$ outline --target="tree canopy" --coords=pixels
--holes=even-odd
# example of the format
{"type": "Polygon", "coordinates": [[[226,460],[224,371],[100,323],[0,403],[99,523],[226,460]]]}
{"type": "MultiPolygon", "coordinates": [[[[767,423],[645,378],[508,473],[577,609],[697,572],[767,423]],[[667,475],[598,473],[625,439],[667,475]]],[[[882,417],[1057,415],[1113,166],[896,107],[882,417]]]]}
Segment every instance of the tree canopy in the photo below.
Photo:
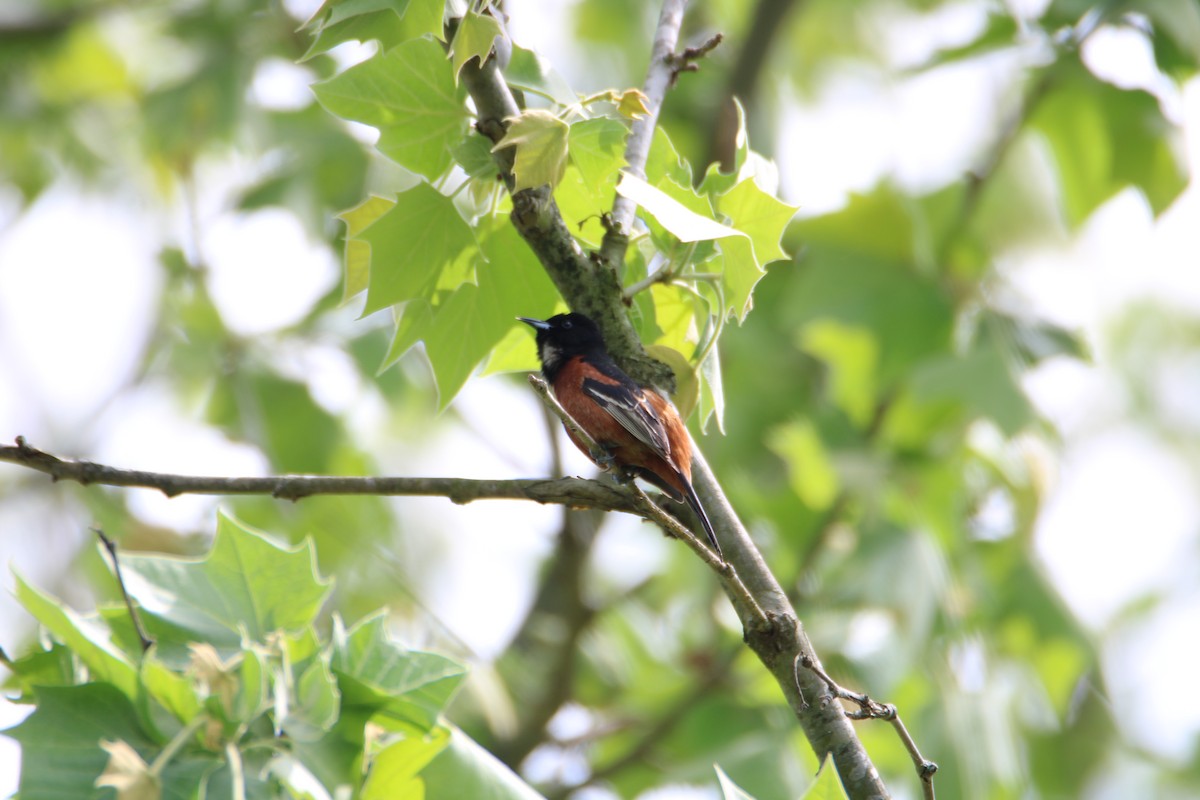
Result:
{"type": "MultiPolygon", "coordinates": [[[[1100,797],[1106,784],[1169,797],[1200,791],[1193,744],[1170,751],[1138,727],[1120,690],[1132,638],[1182,595],[1168,573],[1098,621],[1068,599],[1045,540],[1056,496],[1056,452],[1076,434],[1037,382],[1090,369],[1123,404],[1116,416],[1196,475],[1197,418],[1170,405],[1194,387],[1172,369],[1195,360],[1200,303],[1164,297],[1116,307],[1099,330],[1024,295],[1039,262],[1087,242],[1115,208],[1162,229],[1196,194],[1183,151],[1187,102],[1200,60],[1200,7],[1188,0],[1014,4],[816,0],[647,4],[608,0],[551,6],[411,0],[328,0],[317,9],[249,1],[123,4],[32,1],[0,22],[0,196],[12,215],[0,262],[7,313],[0,367],[12,367],[13,444],[3,443],[0,506],[10,549],[55,542],[53,561],[14,556],[13,593],[25,626],[4,631],[9,690],[33,710],[6,733],[20,745],[19,798],[633,798],[659,791],[730,798],[920,797],[1100,797]],[[531,334],[515,320],[570,309],[595,317],[619,363],[641,381],[670,392],[698,443],[697,486],[731,560],[722,566],[654,506],[596,473],[570,446],[524,376],[538,367],[531,334]],[[104,250],[74,250],[68,196],[103,206],[153,259],[134,273],[104,250]],[[856,97],[902,105],[932,85],[939,93],[929,120],[867,112],[846,142],[814,132],[856,97]],[[40,374],[98,360],[116,365],[102,378],[68,387],[74,406],[42,402],[40,374]],[[808,208],[804,185],[821,165],[885,164],[808,208]],[[18,297],[14,253],[73,253],[31,296],[18,297]],[[116,357],[103,353],[101,329],[129,330],[116,357]],[[66,330],[67,349],[38,351],[29,341],[66,330]],[[149,499],[138,486],[217,500],[149,499]],[[866,693],[877,703],[830,699],[831,687],[866,693]],[[1145,56],[1141,73],[1113,55],[1123,46],[1145,56]],[[542,25],[544,53],[520,37],[542,25]],[[63,320],[55,304],[87,310],[63,320]]],[[[1200,511],[1173,520],[1194,544],[1200,511]]]]}

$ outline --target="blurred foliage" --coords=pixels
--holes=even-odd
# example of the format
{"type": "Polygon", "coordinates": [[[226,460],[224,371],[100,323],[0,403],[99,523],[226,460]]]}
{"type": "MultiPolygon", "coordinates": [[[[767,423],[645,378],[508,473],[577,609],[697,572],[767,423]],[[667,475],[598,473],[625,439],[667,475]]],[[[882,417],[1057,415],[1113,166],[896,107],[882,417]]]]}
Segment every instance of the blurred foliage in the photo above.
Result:
{"type": "MultiPolygon", "coordinates": [[[[1080,57],[1081,41],[1104,27],[1138,31],[1171,81],[1194,77],[1200,57],[1200,12],[1191,0],[1053,1],[1041,16],[1017,19],[1004,5],[986,4],[974,33],[911,66],[891,63],[886,45],[888,21],[930,19],[947,5],[937,0],[783,3],[779,25],[754,26],[771,5],[715,0],[688,9],[688,43],[722,30],[727,41],[672,90],[647,168],[646,237],[628,253],[627,287],[667,264],[684,280],[638,293],[630,313],[647,343],[686,374],[680,401],[709,432],[697,441],[782,582],[835,678],[896,703],[925,754],[939,762],[942,798],[1079,798],[1119,761],[1161,766],[1129,744],[1110,708],[1096,641],[1066,609],[1032,553],[1032,531],[1046,494],[1044,453],[1055,437],[1025,397],[1021,380],[1043,360],[1089,357],[1079,335],[996,301],[996,264],[1014,249],[1066,238],[1115,193],[1132,188],[1160,213],[1186,185],[1175,128],[1152,93],[1109,84],[1080,57]],[[978,144],[976,171],[919,192],[886,177],[833,212],[796,219],[778,241],[792,210],[775,200],[774,167],[743,139],[725,152],[716,140],[723,110],[765,156],[804,143],[771,140],[782,104],[810,98],[833,76],[859,68],[901,78],[969,64],[999,52],[1023,55],[1007,91],[1012,127],[978,144]],[[762,57],[738,108],[723,99],[747,53],[762,57]],[[718,154],[733,172],[707,167],[718,154]]],[[[399,465],[414,472],[445,429],[480,430],[497,420],[463,418],[451,401],[474,374],[532,368],[533,347],[510,317],[553,313],[558,296],[511,226],[486,145],[474,133],[455,69],[492,39],[484,19],[448,60],[439,42],[441,2],[328,2],[303,31],[286,6],[243,0],[127,4],[30,0],[0,19],[0,182],[27,205],[59,181],[178,208],[195,226],[198,177],[211,162],[249,164],[223,212],[283,206],[346,258],[347,278],[297,323],[259,337],[236,334],[213,303],[196,231],[163,238],[161,312],[144,348],[138,386],[166,385],[186,412],[261,453],[273,471],[370,475],[399,465]],[[346,354],[362,403],[329,403],[300,356],[329,345],[346,354]],[[256,94],[255,79],[280,63],[300,73],[319,99],[281,108],[256,94]],[[379,159],[336,114],[377,128],[379,159]],[[367,311],[396,310],[354,323],[341,304],[364,292],[367,311]],[[357,40],[379,41],[373,56],[343,70],[357,40]]],[[[742,646],[711,575],[677,547],[651,579],[618,589],[590,561],[599,519],[567,511],[509,650],[475,670],[448,717],[553,798],[592,784],[627,798],[669,783],[706,783],[762,800],[834,795],[768,676],[742,646]]],[[[309,796],[297,777],[305,770],[332,788],[373,758],[381,773],[412,781],[436,747],[476,766],[428,764],[429,775],[507,786],[472,740],[435,719],[448,693],[419,722],[421,736],[364,742],[365,719],[394,700],[395,686],[354,684],[338,665],[360,657],[312,603],[288,609],[299,617],[248,626],[263,609],[249,598],[197,629],[184,621],[233,596],[222,583],[158,620],[159,654],[142,663],[121,609],[100,611],[114,641],[27,584],[20,597],[54,640],[14,664],[15,682],[39,707],[12,735],[25,745],[25,800],[80,776],[48,769],[68,757],[90,778],[56,796],[91,796],[91,782],[109,762],[97,738],[125,741],[148,762],[203,708],[269,743],[247,765],[254,796],[309,796]],[[222,663],[260,663],[262,694],[236,719],[185,670],[186,644],[198,638],[216,643],[222,663]],[[277,701],[302,720],[288,731],[277,701]]],[[[238,518],[299,543],[338,581],[330,602],[347,619],[390,605],[393,623],[460,657],[464,649],[415,598],[432,591],[447,554],[414,539],[422,521],[401,501],[355,498],[229,500],[238,518]]],[[[657,9],[640,1],[584,0],[571,8],[569,37],[590,78],[577,96],[552,66],[517,46],[505,74],[537,111],[641,83],[657,9]]],[[[614,195],[627,119],[600,99],[550,123],[550,147],[527,154],[534,175],[560,177],[554,196],[583,245],[596,246],[614,195]]],[[[122,494],[89,490],[70,497],[131,549],[195,554],[209,547],[205,530],[168,531],[142,521],[122,494]]],[[[1125,337],[1131,385],[1144,385],[1179,338],[1149,313],[1125,337]]],[[[231,778],[220,750],[190,739],[175,770],[183,798],[231,778]]],[[[862,724],[859,732],[888,783],[916,796],[910,760],[887,726],[862,724]]],[[[180,597],[185,563],[130,557],[132,573],[180,597]]],[[[1197,769],[1162,768],[1144,794],[1200,792],[1197,769]]],[[[376,618],[357,628],[384,652],[400,652],[376,618]]],[[[287,600],[318,584],[309,566],[287,581],[287,600]]],[[[278,576],[249,583],[279,601],[278,576]]],[[[226,519],[222,536],[257,538],[226,519]]],[[[152,619],[156,595],[134,592],[152,619]]],[[[391,795],[350,781],[366,798],[391,795]]],[[[80,567],[103,576],[91,554],[80,567]]]]}

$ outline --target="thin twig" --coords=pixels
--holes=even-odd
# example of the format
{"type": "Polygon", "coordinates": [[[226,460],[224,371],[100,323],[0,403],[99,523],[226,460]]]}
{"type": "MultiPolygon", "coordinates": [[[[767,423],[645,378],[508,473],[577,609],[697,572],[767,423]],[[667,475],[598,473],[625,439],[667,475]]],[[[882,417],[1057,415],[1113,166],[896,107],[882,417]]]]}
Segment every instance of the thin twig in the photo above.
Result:
{"type": "Polygon", "coordinates": [[[909,754],[922,784],[923,794],[926,800],[935,800],[933,778],[939,766],[934,762],[924,758],[903,723],[894,704],[881,703],[871,698],[867,694],[850,691],[839,684],[814,660],[802,654],[795,657],[794,670],[799,686],[799,672],[801,668],[811,671],[821,679],[834,697],[851,702],[859,707],[857,711],[844,711],[846,717],[855,720],[877,719],[887,721],[892,724],[909,754]]]}
{"type": "Polygon", "coordinates": [[[144,653],[156,642],[153,638],[149,636],[144,627],[139,613],[128,592],[123,576],[118,556],[116,543],[105,534],[102,529],[94,525],[91,529],[98,537],[108,553],[112,562],[115,577],[135,630],[139,638],[144,653]]]}
{"type": "Polygon", "coordinates": [[[668,63],[673,67],[668,87],[673,87],[677,81],[679,76],[683,72],[695,72],[699,70],[698,61],[706,56],[723,42],[724,36],[720,33],[716,33],[701,46],[686,48],[682,53],[669,55],[668,63]]]}

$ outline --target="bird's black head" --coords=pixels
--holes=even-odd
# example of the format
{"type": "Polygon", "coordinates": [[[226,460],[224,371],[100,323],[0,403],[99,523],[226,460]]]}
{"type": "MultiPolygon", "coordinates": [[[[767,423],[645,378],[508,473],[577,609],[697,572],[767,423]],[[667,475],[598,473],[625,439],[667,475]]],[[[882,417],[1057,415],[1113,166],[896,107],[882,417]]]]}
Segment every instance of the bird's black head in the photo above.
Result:
{"type": "Polygon", "coordinates": [[[551,380],[561,366],[574,356],[605,352],[603,336],[595,322],[585,315],[579,313],[558,314],[545,321],[521,317],[517,319],[535,328],[538,351],[547,378],[551,380]]]}

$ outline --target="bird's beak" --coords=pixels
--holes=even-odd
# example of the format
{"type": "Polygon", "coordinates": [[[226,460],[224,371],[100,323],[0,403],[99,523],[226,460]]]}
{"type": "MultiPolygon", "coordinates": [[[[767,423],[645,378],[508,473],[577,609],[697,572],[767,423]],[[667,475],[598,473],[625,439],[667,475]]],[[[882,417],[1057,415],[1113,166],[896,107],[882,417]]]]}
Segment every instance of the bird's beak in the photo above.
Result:
{"type": "Polygon", "coordinates": [[[531,318],[517,317],[519,321],[523,322],[540,331],[548,330],[551,326],[548,322],[531,318]]]}

